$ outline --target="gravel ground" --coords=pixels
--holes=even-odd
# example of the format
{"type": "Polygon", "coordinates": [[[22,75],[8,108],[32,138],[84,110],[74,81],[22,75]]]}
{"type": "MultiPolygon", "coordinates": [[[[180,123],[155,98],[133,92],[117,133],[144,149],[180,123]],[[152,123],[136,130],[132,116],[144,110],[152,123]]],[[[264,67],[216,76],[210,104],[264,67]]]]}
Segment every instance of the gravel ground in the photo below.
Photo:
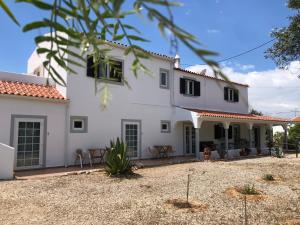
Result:
{"type": "Polygon", "coordinates": [[[290,156],[288,158],[280,159],[268,157],[227,162],[199,162],[173,165],[142,169],[136,171],[137,175],[130,178],[108,178],[103,172],[47,178],[38,180],[26,180],[4,181],[0,182],[0,224],[15,224],[19,225],[36,224],[57,224],[61,225],[94,224],[222,224],[243,224],[244,218],[243,200],[228,195],[226,191],[230,188],[247,184],[252,184],[266,195],[261,201],[253,202],[248,202],[248,224],[300,224],[300,160],[290,156]],[[187,173],[191,173],[190,200],[204,205],[203,209],[194,211],[179,209],[166,204],[167,201],[185,198],[187,177],[187,173]],[[272,174],[279,180],[273,183],[262,181],[261,176],[267,173],[272,174]]]}

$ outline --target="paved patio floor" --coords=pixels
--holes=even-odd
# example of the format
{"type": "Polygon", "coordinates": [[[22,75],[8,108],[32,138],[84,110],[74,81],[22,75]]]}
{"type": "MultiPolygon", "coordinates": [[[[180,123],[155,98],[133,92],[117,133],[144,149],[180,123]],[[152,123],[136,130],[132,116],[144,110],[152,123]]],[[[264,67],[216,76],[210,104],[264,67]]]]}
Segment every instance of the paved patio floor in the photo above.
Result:
{"type": "MultiPolygon", "coordinates": [[[[97,164],[91,168],[89,165],[84,165],[84,167],[80,169],[80,166],[60,167],[48,168],[29,170],[19,171],[15,171],[15,178],[18,179],[38,179],[57,176],[64,176],[70,174],[74,174],[87,173],[95,171],[103,170],[104,172],[104,167],[103,163],[102,165],[97,164]]],[[[135,160],[133,161],[135,165],[139,168],[152,167],[167,165],[182,163],[193,162],[197,159],[193,156],[181,156],[179,157],[173,157],[157,159],[153,159],[135,160]]]]}

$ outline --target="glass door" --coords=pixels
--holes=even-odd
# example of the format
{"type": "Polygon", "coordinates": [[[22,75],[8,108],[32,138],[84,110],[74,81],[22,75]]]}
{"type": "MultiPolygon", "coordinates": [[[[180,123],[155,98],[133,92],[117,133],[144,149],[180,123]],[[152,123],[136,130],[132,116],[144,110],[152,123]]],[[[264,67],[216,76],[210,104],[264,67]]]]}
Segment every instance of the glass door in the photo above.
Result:
{"type": "Polygon", "coordinates": [[[128,151],[128,156],[131,158],[137,158],[139,157],[140,141],[140,124],[139,122],[135,122],[125,121],[127,122],[123,122],[123,140],[127,143],[128,151]]]}
{"type": "Polygon", "coordinates": [[[195,154],[195,147],[196,149],[195,140],[195,130],[193,126],[185,124],[184,127],[184,144],[185,154],[195,154]]]}
{"type": "Polygon", "coordinates": [[[43,157],[42,158],[43,148],[43,120],[37,119],[29,119],[26,118],[22,119],[16,119],[15,122],[14,146],[16,150],[16,157],[15,167],[18,169],[32,168],[41,167],[43,163],[42,161],[43,157]]]}

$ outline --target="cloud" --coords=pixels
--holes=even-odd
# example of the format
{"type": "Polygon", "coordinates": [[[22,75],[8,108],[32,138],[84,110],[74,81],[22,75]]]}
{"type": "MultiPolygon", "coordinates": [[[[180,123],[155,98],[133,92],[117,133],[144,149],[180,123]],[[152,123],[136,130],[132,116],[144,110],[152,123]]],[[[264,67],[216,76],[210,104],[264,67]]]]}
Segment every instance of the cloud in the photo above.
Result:
{"type": "Polygon", "coordinates": [[[255,66],[251,64],[242,64],[229,61],[225,61],[227,62],[223,62],[222,65],[221,63],[222,67],[230,67],[234,69],[234,70],[241,71],[245,71],[254,70],[255,68],[255,66]]]}
{"type": "Polygon", "coordinates": [[[207,33],[212,34],[216,34],[222,32],[220,30],[216,29],[207,29],[207,33]]]}
{"type": "MultiPolygon", "coordinates": [[[[295,73],[298,67],[298,74],[300,74],[300,62],[294,62],[288,70],[277,69],[260,71],[237,71],[236,68],[228,66],[229,65],[223,67],[223,72],[228,76],[230,80],[242,83],[245,83],[249,85],[249,100],[250,106],[266,114],[281,117],[293,118],[295,108],[300,110],[300,102],[299,98],[300,94],[300,80],[295,73]],[[289,71],[292,69],[293,72],[289,71]]],[[[197,72],[207,69],[207,74],[213,76],[212,70],[207,66],[199,65],[195,65],[188,68],[187,69],[197,72]]],[[[248,65],[244,65],[244,68],[256,68],[248,65]]],[[[243,68],[242,64],[240,68],[243,68]]],[[[299,111],[297,115],[300,115],[299,111]]]]}

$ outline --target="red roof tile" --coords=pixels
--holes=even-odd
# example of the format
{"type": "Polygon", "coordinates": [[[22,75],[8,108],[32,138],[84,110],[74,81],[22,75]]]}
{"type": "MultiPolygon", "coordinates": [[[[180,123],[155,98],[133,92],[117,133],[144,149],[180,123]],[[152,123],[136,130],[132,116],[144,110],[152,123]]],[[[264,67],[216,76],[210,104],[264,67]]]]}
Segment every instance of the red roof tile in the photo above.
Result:
{"type": "Polygon", "coordinates": [[[233,84],[242,86],[247,87],[249,87],[249,85],[236,82],[230,81],[226,81],[220,78],[215,77],[211,76],[205,75],[195,72],[181,68],[173,68],[176,70],[188,73],[199,76],[202,76],[207,78],[221,81],[233,84]]]}
{"type": "Polygon", "coordinates": [[[211,111],[194,109],[193,109],[186,109],[197,113],[198,113],[199,116],[204,117],[224,118],[234,119],[249,120],[267,121],[274,122],[292,122],[288,119],[280,118],[276,117],[266,116],[262,116],[251,114],[230,113],[226,112],[211,111]]]}
{"type": "Polygon", "coordinates": [[[36,84],[19,82],[11,81],[4,81],[0,80],[0,94],[14,95],[32,97],[46,98],[49,99],[66,100],[66,98],[53,86],[49,86],[36,84]]]}
{"type": "Polygon", "coordinates": [[[300,124],[300,116],[296,117],[293,119],[291,120],[294,122],[299,122],[300,124]]]}

